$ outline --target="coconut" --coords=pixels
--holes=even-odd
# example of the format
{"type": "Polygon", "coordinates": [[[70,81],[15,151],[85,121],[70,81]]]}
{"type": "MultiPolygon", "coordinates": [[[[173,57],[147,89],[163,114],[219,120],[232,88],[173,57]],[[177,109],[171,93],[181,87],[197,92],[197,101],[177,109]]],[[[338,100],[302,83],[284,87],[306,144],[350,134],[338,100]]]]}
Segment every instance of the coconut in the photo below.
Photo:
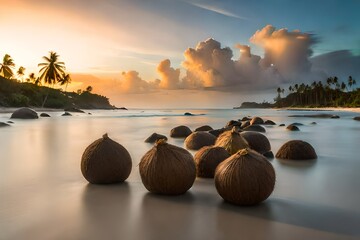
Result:
{"type": "Polygon", "coordinates": [[[287,126],[286,129],[292,131],[300,131],[300,129],[295,125],[291,124],[287,126]]]}
{"type": "Polygon", "coordinates": [[[276,123],[271,120],[266,120],[264,123],[264,125],[276,125],[276,123]]]}
{"type": "Polygon", "coordinates": [[[267,137],[266,136],[262,134],[257,132],[248,131],[246,132],[242,132],[241,135],[248,143],[250,148],[260,153],[261,154],[263,154],[271,150],[271,146],[269,141],[267,137]]]}
{"type": "Polygon", "coordinates": [[[46,113],[42,113],[41,112],[40,117],[50,117],[50,115],[46,113]]]}
{"type": "Polygon", "coordinates": [[[231,203],[241,205],[252,205],[257,204],[267,199],[273,191],[275,184],[276,175],[273,166],[268,162],[266,158],[255,151],[250,149],[244,149],[239,151],[219,164],[215,172],[215,185],[218,192],[223,199],[231,203]]]}
{"type": "Polygon", "coordinates": [[[154,193],[172,195],[177,195],[185,193],[189,189],[190,189],[194,182],[196,177],[196,169],[194,160],[191,154],[187,150],[167,143],[165,139],[160,139],[155,143],[154,147],[147,152],[142,158],[139,164],[139,169],[141,178],[144,185],[147,190],[154,193]]]}
{"type": "Polygon", "coordinates": [[[82,156],[81,163],[81,169],[82,173],[86,180],[91,183],[98,184],[104,184],[117,183],[122,182],[126,180],[130,174],[132,167],[132,162],[131,157],[129,153],[123,146],[109,138],[107,134],[104,134],[103,137],[97,140],[88,146],[85,150],[82,156]]]}
{"type": "Polygon", "coordinates": [[[150,143],[154,143],[158,140],[160,139],[164,139],[167,140],[167,137],[163,135],[155,133],[154,133],[148,137],[145,141],[145,142],[150,143]]]}
{"type": "Polygon", "coordinates": [[[255,118],[251,119],[250,123],[251,125],[258,124],[263,124],[264,122],[262,118],[258,117],[253,117],[255,118]]]}
{"type": "Polygon", "coordinates": [[[216,140],[216,137],[213,135],[207,132],[200,131],[198,132],[194,132],[188,136],[185,140],[185,145],[187,149],[196,150],[197,150],[205,146],[209,146],[214,144],[216,140]]]}
{"type": "Polygon", "coordinates": [[[226,125],[225,127],[242,126],[241,125],[242,123],[238,121],[234,120],[230,120],[226,125]]]}
{"type": "Polygon", "coordinates": [[[246,140],[241,136],[239,132],[236,131],[236,127],[232,127],[234,128],[230,131],[227,131],[221,134],[218,138],[215,144],[215,146],[223,147],[223,148],[229,152],[229,154],[233,154],[237,152],[238,150],[243,149],[249,147],[249,146],[246,140]]]}
{"type": "Polygon", "coordinates": [[[211,146],[206,146],[202,148],[195,154],[194,158],[196,165],[196,172],[198,177],[209,178],[213,178],[214,176],[215,170],[219,163],[220,163],[227,158],[231,156],[230,155],[225,149],[221,147],[211,146]]]}
{"type": "Polygon", "coordinates": [[[170,137],[177,138],[185,138],[191,134],[193,132],[186,126],[180,125],[182,126],[178,126],[174,128],[170,131],[170,137]]]}
{"type": "Polygon", "coordinates": [[[241,130],[245,131],[249,131],[262,132],[266,132],[265,128],[259,125],[251,125],[247,127],[246,127],[243,129],[241,130]]]}
{"type": "Polygon", "coordinates": [[[32,109],[25,107],[18,109],[12,113],[12,114],[10,118],[15,119],[36,119],[38,118],[38,114],[32,109]]]}
{"type": "Polygon", "coordinates": [[[298,140],[287,141],[284,145],[281,146],[276,155],[276,158],[285,159],[301,160],[316,159],[317,155],[313,147],[308,143],[304,141],[298,140]]]}
{"type": "Polygon", "coordinates": [[[210,126],[206,125],[199,127],[195,129],[195,132],[202,131],[210,131],[214,129],[210,126]]]}

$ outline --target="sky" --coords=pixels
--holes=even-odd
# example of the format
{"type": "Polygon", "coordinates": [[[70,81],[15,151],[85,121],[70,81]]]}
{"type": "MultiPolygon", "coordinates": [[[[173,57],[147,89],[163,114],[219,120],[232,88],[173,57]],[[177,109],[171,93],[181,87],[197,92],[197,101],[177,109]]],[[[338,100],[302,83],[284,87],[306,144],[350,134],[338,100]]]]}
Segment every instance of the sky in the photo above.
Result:
{"type": "Polygon", "coordinates": [[[344,82],[350,74],[357,80],[360,76],[360,16],[357,12],[360,8],[360,0],[320,0],[316,1],[266,0],[253,1],[249,0],[105,0],[0,0],[0,19],[2,33],[0,39],[0,57],[7,53],[11,55],[17,66],[25,66],[27,74],[39,71],[37,65],[49,51],[57,51],[73,79],[67,90],[85,89],[89,85],[93,86],[94,92],[108,96],[112,104],[119,106],[147,108],[170,107],[197,107],[224,108],[238,106],[244,101],[272,101],[278,86],[286,87],[290,84],[325,80],[327,76],[338,75],[344,82]]]}

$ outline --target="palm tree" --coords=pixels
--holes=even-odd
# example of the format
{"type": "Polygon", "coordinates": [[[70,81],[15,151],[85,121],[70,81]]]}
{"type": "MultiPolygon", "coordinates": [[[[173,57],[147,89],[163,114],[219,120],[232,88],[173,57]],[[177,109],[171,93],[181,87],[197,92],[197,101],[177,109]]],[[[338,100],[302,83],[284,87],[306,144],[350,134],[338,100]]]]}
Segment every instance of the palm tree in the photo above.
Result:
{"type": "Polygon", "coordinates": [[[33,82],[33,84],[36,80],[35,73],[30,73],[28,77],[27,79],[26,77],[26,81],[29,82],[33,82]]]}
{"type": "Polygon", "coordinates": [[[4,58],[3,56],[3,61],[4,62],[0,63],[0,75],[8,79],[10,79],[12,78],[14,74],[12,70],[15,66],[14,62],[10,55],[9,54],[5,54],[4,58]]]}
{"type": "MultiPolygon", "coordinates": [[[[59,56],[56,52],[50,51],[50,57],[44,56],[43,55],[43,59],[47,62],[38,64],[39,67],[41,67],[40,72],[39,70],[40,75],[39,77],[40,81],[43,80],[45,84],[48,84],[48,86],[53,85],[58,82],[60,81],[62,76],[65,75],[65,63],[63,62],[58,62],[59,56]]],[[[43,102],[42,107],[44,107],[44,106],[49,94],[49,92],[48,92],[43,102]]]]}
{"type": "Polygon", "coordinates": [[[21,83],[23,80],[23,76],[25,75],[25,71],[26,69],[22,66],[20,66],[17,72],[17,76],[21,79],[21,83]]]}
{"type": "Polygon", "coordinates": [[[65,74],[60,80],[60,82],[59,80],[60,85],[65,85],[65,93],[67,88],[67,87],[70,82],[71,84],[71,78],[70,74],[65,74]]]}
{"type": "Polygon", "coordinates": [[[59,56],[56,52],[50,51],[50,57],[44,56],[43,55],[43,59],[47,62],[38,64],[39,67],[42,67],[39,72],[40,74],[40,80],[44,80],[44,83],[49,85],[54,85],[55,83],[60,81],[61,77],[61,76],[65,75],[65,63],[63,62],[58,62],[59,56]]]}
{"type": "Polygon", "coordinates": [[[92,86],[88,86],[86,89],[86,91],[90,93],[93,89],[93,87],[92,86]]]}

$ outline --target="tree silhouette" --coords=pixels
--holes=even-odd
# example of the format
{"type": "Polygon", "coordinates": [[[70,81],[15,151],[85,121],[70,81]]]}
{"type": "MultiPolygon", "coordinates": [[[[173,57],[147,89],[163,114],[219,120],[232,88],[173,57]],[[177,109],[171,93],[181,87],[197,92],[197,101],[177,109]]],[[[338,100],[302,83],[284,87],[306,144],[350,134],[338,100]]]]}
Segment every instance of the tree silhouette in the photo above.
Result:
{"type": "Polygon", "coordinates": [[[70,74],[65,74],[59,81],[60,85],[65,85],[65,93],[67,88],[67,87],[70,82],[71,84],[71,79],[72,81],[70,74]]]}
{"type": "Polygon", "coordinates": [[[15,66],[15,64],[13,60],[9,54],[5,54],[4,58],[3,56],[3,61],[4,62],[0,63],[0,75],[8,79],[11,79],[13,76],[14,75],[13,70],[15,66]]]}
{"type": "Polygon", "coordinates": [[[22,83],[23,81],[23,76],[25,75],[25,71],[26,69],[22,66],[21,65],[17,71],[17,75],[20,79],[22,83]]]}

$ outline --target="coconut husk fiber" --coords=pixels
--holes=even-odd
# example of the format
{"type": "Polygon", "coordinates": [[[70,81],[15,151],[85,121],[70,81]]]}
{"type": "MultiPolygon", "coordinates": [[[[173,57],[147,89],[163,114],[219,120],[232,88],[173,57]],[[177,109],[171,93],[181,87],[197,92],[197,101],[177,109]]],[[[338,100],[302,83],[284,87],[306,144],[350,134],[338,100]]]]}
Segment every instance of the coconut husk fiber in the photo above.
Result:
{"type": "Polygon", "coordinates": [[[104,134],[103,137],[95,141],[86,148],[82,156],[81,163],[81,170],[83,175],[88,182],[95,184],[104,184],[117,183],[122,182],[126,180],[130,174],[132,167],[132,162],[131,157],[129,153],[123,146],[109,138],[107,134],[104,134]]]}
{"type": "Polygon", "coordinates": [[[221,147],[211,146],[206,146],[202,148],[195,154],[194,158],[196,165],[196,172],[198,177],[207,178],[213,178],[215,173],[215,170],[218,165],[219,164],[230,156],[230,155],[225,149],[221,147]]]}
{"type": "Polygon", "coordinates": [[[196,169],[193,157],[187,150],[167,143],[165,139],[161,139],[156,142],[153,148],[148,151],[142,158],[139,165],[139,169],[142,182],[147,190],[153,193],[171,195],[177,195],[182,194],[192,187],[196,177],[196,169]]]}
{"type": "Polygon", "coordinates": [[[189,127],[181,125],[182,126],[178,126],[174,128],[170,131],[170,137],[177,138],[185,138],[191,134],[192,132],[189,127]]]}
{"type": "Polygon", "coordinates": [[[250,149],[244,149],[239,151],[219,164],[215,172],[215,185],[218,192],[223,199],[231,203],[239,205],[255,205],[265,200],[270,196],[274,189],[276,177],[275,172],[273,167],[266,158],[255,151],[250,149]]]}
{"type": "Polygon", "coordinates": [[[236,127],[232,127],[234,128],[230,131],[227,131],[221,134],[216,141],[215,146],[222,147],[226,150],[227,150],[229,154],[233,154],[237,152],[238,150],[243,149],[249,147],[249,146],[246,140],[241,136],[239,132],[236,131],[236,127]]]}
{"type": "Polygon", "coordinates": [[[261,154],[263,154],[270,151],[271,150],[271,146],[269,141],[267,137],[264,135],[258,132],[255,132],[250,131],[246,132],[242,132],[241,135],[248,143],[250,148],[256,151],[261,154]]]}
{"type": "Polygon", "coordinates": [[[187,149],[196,150],[197,150],[205,146],[207,146],[214,145],[216,138],[215,136],[207,132],[200,131],[198,132],[194,132],[188,136],[185,140],[185,145],[187,149]]]}
{"type": "Polygon", "coordinates": [[[316,159],[317,155],[314,148],[308,143],[304,141],[298,140],[292,140],[285,143],[285,144],[281,146],[276,155],[276,158],[283,159],[301,160],[305,160],[316,159]]]}

